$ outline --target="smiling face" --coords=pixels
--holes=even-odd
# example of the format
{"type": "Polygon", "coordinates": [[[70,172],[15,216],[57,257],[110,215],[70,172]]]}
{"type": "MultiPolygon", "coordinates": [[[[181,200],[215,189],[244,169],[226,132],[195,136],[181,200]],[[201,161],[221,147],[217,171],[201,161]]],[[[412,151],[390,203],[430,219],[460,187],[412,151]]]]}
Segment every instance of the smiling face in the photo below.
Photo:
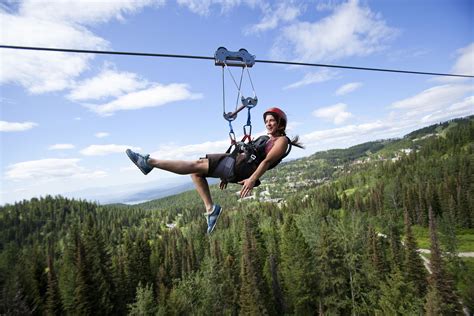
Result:
{"type": "Polygon", "coordinates": [[[267,131],[267,133],[273,136],[277,136],[278,132],[278,120],[276,116],[272,114],[267,114],[265,117],[265,124],[267,131]]]}

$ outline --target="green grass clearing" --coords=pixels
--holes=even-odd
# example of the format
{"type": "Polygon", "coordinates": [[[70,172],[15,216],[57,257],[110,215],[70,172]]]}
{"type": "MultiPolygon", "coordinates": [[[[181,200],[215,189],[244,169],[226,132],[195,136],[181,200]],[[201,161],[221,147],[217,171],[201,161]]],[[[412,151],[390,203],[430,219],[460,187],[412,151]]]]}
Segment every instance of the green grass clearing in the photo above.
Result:
{"type": "MultiPolygon", "coordinates": [[[[456,235],[458,243],[458,252],[474,252],[474,228],[467,229],[456,229],[456,235]]],[[[412,226],[413,233],[415,237],[418,244],[418,248],[429,249],[431,244],[430,239],[430,233],[428,228],[419,226],[412,226]]]]}
{"type": "MultiPolygon", "coordinates": [[[[458,244],[458,252],[474,252],[474,229],[457,229],[456,233],[458,244]]],[[[429,229],[425,227],[417,226],[412,227],[413,232],[418,244],[418,248],[429,249],[430,245],[429,229]]]]}

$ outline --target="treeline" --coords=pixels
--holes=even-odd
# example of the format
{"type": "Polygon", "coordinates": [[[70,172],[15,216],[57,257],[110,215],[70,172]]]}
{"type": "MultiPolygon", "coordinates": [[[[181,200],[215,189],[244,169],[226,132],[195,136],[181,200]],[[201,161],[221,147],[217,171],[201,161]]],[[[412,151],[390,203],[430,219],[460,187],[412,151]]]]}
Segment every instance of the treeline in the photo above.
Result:
{"type": "MultiPolygon", "coordinates": [[[[146,213],[140,220],[127,222],[118,218],[105,226],[122,227],[117,230],[105,228],[99,219],[103,213],[98,205],[70,226],[63,237],[56,240],[50,235],[41,242],[33,242],[20,248],[12,240],[2,251],[2,312],[9,315],[22,314],[99,314],[103,315],[148,314],[297,314],[417,314],[433,309],[443,314],[447,311],[460,311],[459,297],[454,289],[453,278],[440,254],[438,260],[431,259],[440,272],[429,278],[416,251],[417,247],[408,218],[401,230],[398,222],[391,218],[381,221],[361,212],[342,210],[333,188],[325,187],[314,192],[308,199],[291,201],[292,207],[277,208],[271,204],[253,204],[225,212],[219,222],[219,228],[212,237],[205,236],[205,219],[196,219],[179,228],[165,229],[146,213]],[[401,244],[404,234],[405,246],[401,244]],[[378,234],[383,229],[384,237],[378,234]]],[[[70,204],[78,203],[89,209],[90,203],[63,200],[70,204]]],[[[433,254],[439,253],[439,242],[432,245],[433,254]]],[[[115,211],[134,213],[130,208],[115,211]]],[[[464,283],[472,285],[474,280],[465,279],[464,283]]],[[[465,296],[464,304],[470,303],[465,296]]]]}
{"type": "Polygon", "coordinates": [[[259,314],[277,315],[340,314],[384,315],[403,314],[454,315],[462,313],[462,305],[474,310],[474,274],[469,272],[456,255],[456,229],[473,225],[473,153],[474,127],[472,120],[463,120],[447,130],[444,136],[426,139],[419,150],[396,161],[380,161],[362,168],[338,171],[335,178],[323,185],[298,192],[281,205],[257,202],[238,202],[233,192],[220,192],[212,188],[215,199],[223,202],[224,210],[214,234],[210,237],[205,234],[206,226],[200,201],[195,191],[136,206],[105,206],[58,197],[46,197],[4,206],[0,210],[0,282],[1,290],[0,315],[58,315],[79,314],[118,315],[259,314]],[[429,227],[431,236],[431,275],[423,265],[412,230],[413,224],[429,227]]]}
{"type": "Polygon", "coordinates": [[[388,212],[399,212],[407,210],[411,220],[414,224],[428,227],[428,209],[430,205],[436,215],[449,220],[458,228],[474,228],[474,118],[455,122],[456,126],[447,130],[444,136],[432,137],[424,141],[422,146],[415,143],[411,153],[402,155],[399,160],[393,161],[389,160],[376,162],[360,167],[356,174],[342,172],[337,182],[338,190],[346,192],[350,189],[354,189],[353,196],[345,207],[368,212],[372,215],[382,215],[388,212]]]}
{"type": "Polygon", "coordinates": [[[323,152],[319,152],[311,156],[312,159],[322,159],[327,160],[331,162],[344,163],[354,160],[364,155],[368,152],[376,152],[383,148],[386,144],[391,142],[391,140],[386,140],[382,141],[376,141],[364,143],[359,145],[353,146],[348,149],[336,149],[328,150],[323,152]]]}

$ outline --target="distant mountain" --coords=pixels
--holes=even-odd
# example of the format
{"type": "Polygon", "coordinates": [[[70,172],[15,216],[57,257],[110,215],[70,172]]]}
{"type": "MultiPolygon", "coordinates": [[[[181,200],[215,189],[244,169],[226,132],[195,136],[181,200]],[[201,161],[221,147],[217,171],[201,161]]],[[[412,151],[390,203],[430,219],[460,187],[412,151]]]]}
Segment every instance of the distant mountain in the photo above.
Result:
{"type": "Polygon", "coordinates": [[[166,179],[166,181],[158,181],[143,183],[132,183],[125,185],[119,185],[107,187],[91,188],[79,191],[65,193],[62,195],[69,198],[84,199],[91,201],[95,201],[101,204],[134,204],[162,198],[168,196],[178,194],[184,192],[193,188],[193,184],[189,177],[175,177],[177,178],[166,179]]]}
{"type": "MultiPolygon", "coordinates": [[[[137,204],[158,199],[169,196],[174,195],[190,190],[194,188],[194,184],[190,181],[189,182],[179,185],[172,186],[168,187],[163,187],[153,188],[145,190],[128,195],[120,197],[114,200],[110,200],[109,203],[137,204]]],[[[217,183],[217,179],[209,179],[209,183],[213,184],[217,183]]]]}

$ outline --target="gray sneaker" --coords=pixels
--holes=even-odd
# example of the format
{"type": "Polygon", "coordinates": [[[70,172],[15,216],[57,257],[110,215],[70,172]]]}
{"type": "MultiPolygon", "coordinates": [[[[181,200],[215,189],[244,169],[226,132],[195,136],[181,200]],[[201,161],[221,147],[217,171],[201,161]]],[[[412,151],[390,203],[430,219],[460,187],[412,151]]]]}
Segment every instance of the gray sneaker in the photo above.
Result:
{"type": "Polygon", "coordinates": [[[217,223],[217,221],[219,217],[222,212],[222,208],[219,205],[215,204],[211,212],[207,213],[207,222],[208,226],[207,233],[210,234],[212,233],[217,223]]]}
{"type": "Polygon", "coordinates": [[[147,162],[149,158],[150,155],[148,155],[144,156],[138,153],[136,153],[129,149],[128,150],[127,148],[126,153],[130,159],[141,171],[144,175],[146,175],[150,172],[152,171],[153,167],[148,164],[147,162]]]}

